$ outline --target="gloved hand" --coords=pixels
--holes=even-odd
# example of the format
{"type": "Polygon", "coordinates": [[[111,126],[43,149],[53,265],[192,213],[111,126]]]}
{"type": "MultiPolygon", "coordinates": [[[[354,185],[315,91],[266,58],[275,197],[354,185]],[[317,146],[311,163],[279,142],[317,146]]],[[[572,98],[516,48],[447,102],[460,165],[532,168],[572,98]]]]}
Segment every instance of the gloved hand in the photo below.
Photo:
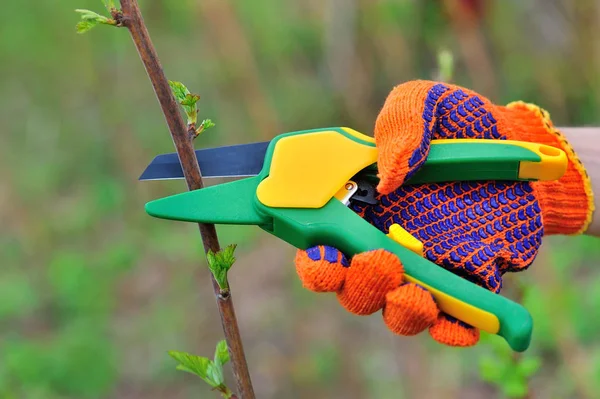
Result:
{"type": "MultiPolygon", "coordinates": [[[[534,105],[521,102],[498,106],[474,92],[454,85],[425,81],[411,81],[395,87],[386,100],[375,124],[375,140],[379,150],[378,163],[379,177],[377,205],[354,203],[351,208],[376,227],[387,234],[391,225],[397,223],[423,243],[425,257],[440,266],[493,292],[500,293],[503,273],[526,270],[536,257],[543,234],[581,234],[592,220],[593,204],[591,185],[583,166],[562,134],[554,128],[547,112],[534,105]],[[565,151],[569,159],[567,171],[560,180],[547,182],[452,182],[440,184],[403,185],[426,160],[431,139],[449,139],[468,138],[477,139],[520,140],[550,145],[565,151]]],[[[441,312],[426,289],[415,284],[403,282],[401,261],[394,255],[382,249],[356,255],[350,260],[336,248],[322,246],[297,251],[295,262],[297,272],[305,288],[317,292],[336,292],[340,304],[353,314],[366,315],[382,310],[383,318],[389,329],[400,335],[414,335],[428,329],[431,336],[440,343],[455,346],[471,346],[478,342],[480,331],[441,312]]]]}

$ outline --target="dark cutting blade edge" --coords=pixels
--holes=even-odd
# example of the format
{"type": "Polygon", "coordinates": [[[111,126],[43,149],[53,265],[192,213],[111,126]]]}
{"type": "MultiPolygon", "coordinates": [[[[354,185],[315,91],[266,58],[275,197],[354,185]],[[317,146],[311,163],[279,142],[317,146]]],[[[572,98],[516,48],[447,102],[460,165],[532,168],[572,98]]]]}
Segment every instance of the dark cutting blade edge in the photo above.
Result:
{"type": "MultiPolygon", "coordinates": [[[[263,166],[264,158],[270,141],[254,143],[211,148],[195,150],[202,176],[207,178],[228,177],[241,177],[254,176],[260,173],[263,166]]],[[[143,181],[148,180],[161,180],[180,179],[184,178],[183,171],[177,153],[170,153],[156,156],[138,179],[143,181]]]]}

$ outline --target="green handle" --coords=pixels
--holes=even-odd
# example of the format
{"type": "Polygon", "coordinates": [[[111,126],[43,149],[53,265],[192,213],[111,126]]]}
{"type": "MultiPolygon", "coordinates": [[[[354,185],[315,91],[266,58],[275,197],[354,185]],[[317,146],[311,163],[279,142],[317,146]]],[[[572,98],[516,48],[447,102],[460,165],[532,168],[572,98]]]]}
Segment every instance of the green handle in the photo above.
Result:
{"type": "MultiPolygon", "coordinates": [[[[452,316],[474,326],[486,330],[486,324],[477,325],[482,312],[476,313],[478,309],[497,319],[499,330],[491,332],[502,336],[514,351],[525,351],[529,345],[532,331],[532,319],[529,313],[524,307],[501,296],[476,285],[454,274],[401,246],[334,198],[321,209],[268,208],[256,203],[260,213],[267,214],[273,218],[272,226],[262,228],[298,248],[305,249],[318,245],[329,245],[337,248],[349,257],[362,252],[381,248],[391,251],[399,257],[407,275],[464,304],[468,311],[474,311],[472,320],[464,320],[462,311],[443,310],[452,316]]],[[[439,305],[441,296],[432,293],[439,305]]]]}
{"type": "Polygon", "coordinates": [[[433,139],[427,161],[406,184],[415,184],[445,182],[459,180],[463,181],[476,180],[504,180],[513,181],[526,180],[519,176],[521,162],[541,162],[541,157],[530,149],[514,144],[503,143],[499,140],[493,141],[477,142],[476,140],[465,142],[458,140],[440,142],[433,139]]]}
{"type": "MultiPolygon", "coordinates": [[[[433,140],[431,145],[429,154],[426,161],[415,174],[404,184],[422,184],[454,181],[495,180],[520,181],[527,180],[539,180],[534,177],[524,177],[520,175],[521,162],[542,162],[540,155],[530,148],[526,148],[519,143],[487,140],[433,140]]],[[[377,168],[376,164],[364,169],[363,175],[372,179],[377,179],[377,168]]],[[[552,169],[555,165],[549,165],[552,169]]]]}

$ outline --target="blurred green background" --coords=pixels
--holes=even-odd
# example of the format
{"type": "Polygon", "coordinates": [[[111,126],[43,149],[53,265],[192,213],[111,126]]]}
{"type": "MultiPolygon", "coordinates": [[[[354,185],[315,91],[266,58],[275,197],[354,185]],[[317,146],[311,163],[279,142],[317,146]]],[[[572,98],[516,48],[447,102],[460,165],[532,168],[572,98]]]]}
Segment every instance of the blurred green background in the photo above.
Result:
{"type": "MultiPolygon", "coordinates": [[[[75,34],[76,7],[104,11],[100,0],[39,0],[35,2],[2,1],[0,21],[0,398],[212,398],[218,396],[193,375],[176,371],[167,351],[173,349],[211,356],[222,333],[199,236],[195,225],[157,220],[144,214],[144,202],[185,190],[184,182],[137,182],[140,172],[156,154],[174,151],[165,123],[128,31],[101,26],[83,36],[75,34]]],[[[598,125],[600,104],[600,3],[592,0],[461,1],[357,0],[141,0],[141,8],[169,79],[181,81],[200,96],[200,118],[210,118],[218,125],[196,141],[200,147],[266,140],[281,132],[330,126],[349,126],[370,135],[378,110],[390,89],[401,81],[438,77],[437,54],[444,48],[455,56],[454,82],[476,90],[500,104],[519,99],[535,102],[548,109],[557,125],[598,125]]],[[[523,358],[514,356],[497,340],[486,336],[476,348],[459,350],[439,346],[425,334],[415,338],[400,338],[387,331],[379,315],[360,317],[345,313],[333,295],[315,295],[301,288],[293,267],[294,249],[253,227],[217,227],[223,244],[238,243],[237,262],[229,275],[257,398],[475,398],[527,392],[531,397],[560,398],[596,397],[600,387],[600,282],[598,241],[586,237],[547,239],[539,258],[528,272],[507,281],[505,294],[522,301],[533,313],[536,328],[532,346],[523,358]],[[528,384],[516,380],[517,370],[534,373],[528,384]]]]}

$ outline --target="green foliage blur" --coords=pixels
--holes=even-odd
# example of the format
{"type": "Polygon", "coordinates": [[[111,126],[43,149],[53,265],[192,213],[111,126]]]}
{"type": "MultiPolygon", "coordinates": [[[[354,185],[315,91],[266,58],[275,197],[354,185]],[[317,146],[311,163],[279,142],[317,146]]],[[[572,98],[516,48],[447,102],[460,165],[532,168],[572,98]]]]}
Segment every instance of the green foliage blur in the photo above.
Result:
{"type": "MultiPolygon", "coordinates": [[[[176,371],[169,350],[209,354],[223,335],[196,226],[154,219],[143,213],[146,201],[186,190],[183,181],[137,182],[138,175],[156,154],[174,151],[160,108],[127,31],[102,24],[83,35],[76,34],[77,9],[105,11],[100,0],[4,1],[0,15],[0,371],[0,398],[55,399],[120,398],[210,398],[218,396],[193,375],[176,371]]],[[[499,104],[522,99],[548,108],[557,126],[600,124],[600,60],[597,43],[600,5],[592,0],[503,1],[315,0],[140,0],[144,16],[168,78],[185,83],[199,98],[200,116],[211,118],[217,125],[195,141],[199,147],[267,140],[282,132],[330,126],[349,126],[368,134],[387,93],[395,84],[415,78],[436,79],[448,75],[448,60],[452,60],[452,81],[480,92],[499,104]]],[[[536,319],[533,344],[524,356],[515,356],[490,336],[475,348],[460,350],[438,346],[426,335],[402,339],[388,332],[380,316],[358,317],[343,311],[333,295],[316,295],[302,289],[293,269],[294,249],[253,227],[218,226],[222,245],[237,244],[237,262],[228,275],[257,398],[454,398],[491,397],[592,398],[600,390],[599,243],[587,237],[547,239],[542,252],[529,272],[507,278],[505,294],[522,301],[536,319]]],[[[234,381],[227,367],[224,381],[234,381]]]]}

